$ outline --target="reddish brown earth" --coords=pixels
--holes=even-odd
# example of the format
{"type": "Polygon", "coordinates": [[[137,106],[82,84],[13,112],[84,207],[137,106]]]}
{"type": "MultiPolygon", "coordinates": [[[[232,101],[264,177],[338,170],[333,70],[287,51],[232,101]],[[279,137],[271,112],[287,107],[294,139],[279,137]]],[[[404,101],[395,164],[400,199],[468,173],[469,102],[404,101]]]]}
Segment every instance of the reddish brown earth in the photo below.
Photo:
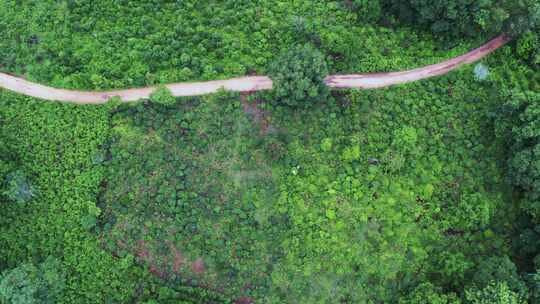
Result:
{"type": "Polygon", "coordinates": [[[199,258],[192,262],[191,267],[192,272],[196,274],[203,274],[205,271],[205,267],[202,258],[199,258]]]}
{"type": "Polygon", "coordinates": [[[252,299],[248,297],[242,297],[238,299],[233,303],[238,304],[252,304],[254,303],[253,299],[252,299]]]}
{"type": "Polygon", "coordinates": [[[244,113],[257,125],[259,126],[260,130],[260,135],[265,135],[271,132],[277,129],[270,123],[269,113],[261,108],[261,101],[255,101],[251,102],[247,100],[248,93],[242,93],[240,97],[244,113]]]}
{"type": "MultiPolygon", "coordinates": [[[[330,88],[344,88],[367,89],[386,87],[420,80],[445,74],[465,64],[469,64],[478,61],[501,47],[512,39],[505,34],[499,36],[482,46],[463,55],[440,63],[406,71],[398,72],[367,74],[337,75],[328,76],[324,81],[330,88]]],[[[81,104],[99,104],[107,102],[110,98],[116,96],[125,102],[147,99],[156,88],[152,87],[98,92],[81,91],[60,89],[37,84],[5,73],[0,73],[0,87],[18,93],[42,99],[81,104]]],[[[196,96],[214,93],[222,89],[239,92],[251,92],[272,89],[272,80],[265,76],[251,76],[246,77],[215,81],[166,84],[174,96],[196,96]]]]}

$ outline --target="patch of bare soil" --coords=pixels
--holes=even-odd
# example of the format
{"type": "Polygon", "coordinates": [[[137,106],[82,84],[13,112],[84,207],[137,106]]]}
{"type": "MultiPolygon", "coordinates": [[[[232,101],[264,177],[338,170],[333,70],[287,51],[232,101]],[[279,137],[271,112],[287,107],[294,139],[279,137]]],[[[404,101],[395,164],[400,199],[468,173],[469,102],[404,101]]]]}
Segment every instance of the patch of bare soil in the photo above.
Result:
{"type": "Polygon", "coordinates": [[[276,132],[277,128],[271,124],[270,119],[269,113],[261,108],[262,101],[257,100],[253,102],[248,101],[249,93],[241,93],[241,101],[243,108],[244,113],[251,119],[252,119],[254,123],[260,127],[260,135],[264,135],[276,132]]]}
{"type": "Polygon", "coordinates": [[[238,304],[252,304],[254,303],[253,299],[252,299],[248,297],[242,297],[238,299],[233,303],[238,304]]]}
{"type": "Polygon", "coordinates": [[[202,258],[198,258],[193,262],[191,264],[191,269],[193,273],[198,274],[202,274],[206,271],[205,270],[204,262],[202,258]]]}
{"type": "MultiPolygon", "coordinates": [[[[124,250],[130,252],[136,257],[138,262],[146,266],[151,273],[163,279],[169,278],[173,275],[177,275],[189,278],[199,277],[205,274],[206,270],[203,257],[199,257],[192,261],[185,258],[180,249],[169,241],[162,242],[158,241],[149,242],[142,239],[135,241],[131,246],[127,240],[118,239],[116,242],[117,247],[117,251],[124,250]],[[168,250],[157,253],[156,248],[164,247],[168,250]]],[[[113,255],[119,256],[119,252],[113,252],[113,255]]]]}

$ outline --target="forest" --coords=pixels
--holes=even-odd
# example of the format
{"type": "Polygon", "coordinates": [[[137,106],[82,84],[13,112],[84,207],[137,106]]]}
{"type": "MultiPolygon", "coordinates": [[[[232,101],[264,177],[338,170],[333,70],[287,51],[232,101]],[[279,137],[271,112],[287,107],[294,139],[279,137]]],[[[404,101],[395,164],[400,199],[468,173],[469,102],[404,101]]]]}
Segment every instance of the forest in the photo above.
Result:
{"type": "Polygon", "coordinates": [[[304,303],[383,304],[540,304],[540,0],[146,0],[0,0],[0,72],[59,89],[98,91],[154,86],[158,88],[147,98],[127,103],[114,96],[104,104],[88,105],[42,100],[0,88],[0,304],[82,303],[207,304],[304,303]],[[483,59],[442,76],[378,89],[329,89],[324,77],[354,73],[382,73],[412,69],[454,58],[480,46],[501,34],[511,41],[483,59]],[[218,80],[264,74],[272,79],[274,89],[250,93],[225,91],[195,97],[174,97],[165,83],[218,80]]]}

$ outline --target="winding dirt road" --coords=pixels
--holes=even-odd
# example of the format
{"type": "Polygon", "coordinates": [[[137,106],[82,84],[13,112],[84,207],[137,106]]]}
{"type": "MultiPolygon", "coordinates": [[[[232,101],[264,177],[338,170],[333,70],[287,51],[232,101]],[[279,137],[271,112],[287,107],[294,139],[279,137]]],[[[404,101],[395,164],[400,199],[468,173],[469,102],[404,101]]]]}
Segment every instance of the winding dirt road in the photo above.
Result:
{"type": "MultiPolygon", "coordinates": [[[[416,81],[445,74],[465,64],[473,63],[483,58],[503,46],[511,40],[509,36],[502,34],[484,45],[463,55],[440,63],[419,68],[400,72],[365,74],[337,75],[328,76],[324,81],[329,87],[341,89],[351,88],[356,89],[366,89],[379,88],[416,81]]],[[[155,87],[140,88],[99,92],[82,91],[59,89],[38,84],[4,73],[0,73],[0,87],[14,92],[42,99],[81,104],[101,104],[107,102],[111,97],[118,96],[122,101],[127,102],[148,98],[155,89],[155,87]]],[[[176,83],[166,85],[171,91],[174,96],[198,96],[217,92],[221,88],[229,91],[244,92],[251,92],[272,89],[272,80],[265,76],[254,76],[214,81],[186,83],[176,83]]]]}

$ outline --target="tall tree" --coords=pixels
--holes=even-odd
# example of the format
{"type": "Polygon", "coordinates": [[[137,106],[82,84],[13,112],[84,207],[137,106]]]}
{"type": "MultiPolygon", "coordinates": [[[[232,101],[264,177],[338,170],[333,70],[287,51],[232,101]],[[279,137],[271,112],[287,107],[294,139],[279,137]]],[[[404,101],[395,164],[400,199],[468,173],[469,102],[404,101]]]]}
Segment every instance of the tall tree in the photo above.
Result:
{"type": "Polygon", "coordinates": [[[386,0],[386,5],[400,17],[406,21],[425,27],[436,33],[459,37],[463,35],[493,34],[504,31],[513,35],[517,35],[538,26],[540,19],[540,4],[538,0],[404,0],[386,0]]]}
{"type": "Polygon", "coordinates": [[[37,266],[31,263],[24,263],[11,270],[4,271],[0,276],[0,303],[21,304],[48,304],[56,303],[58,297],[62,291],[65,285],[65,276],[61,269],[61,263],[55,258],[49,257],[42,263],[37,266]]]}

